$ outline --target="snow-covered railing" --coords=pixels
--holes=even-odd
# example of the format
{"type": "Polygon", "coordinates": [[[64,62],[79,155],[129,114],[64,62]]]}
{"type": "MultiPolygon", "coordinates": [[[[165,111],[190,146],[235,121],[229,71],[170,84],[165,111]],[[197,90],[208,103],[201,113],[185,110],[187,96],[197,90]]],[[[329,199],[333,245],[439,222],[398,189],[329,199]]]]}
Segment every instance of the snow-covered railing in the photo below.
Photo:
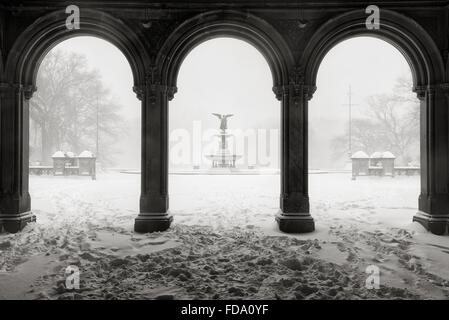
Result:
{"type": "Polygon", "coordinates": [[[412,175],[419,174],[420,170],[419,166],[412,166],[412,165],[400,167],[395,167],[394,164],[396,157],[392,153],[388,151],[384,152],[375,152],[368,156],[364,151],[359,151],[355,153],[351,156],[352,164],[352,179],[355,180],[357,176],[364,175],[390,176],[393,177],[397,174],[400,175],[412,175]]]}
{"type": "Polygon", "coordinates": [[[86,150],[81,153],[77,157],[73,152],[69,152],[57,151],[52,155],[53,162],[53,166],[30,165],[29,170],[30,174],[42,175],[43,174],[50,174],[64,176],[76,175],[80,175],[91,176],[94,181],[96,178],[96,159],[95,155],[91,152],[86,150]]]}

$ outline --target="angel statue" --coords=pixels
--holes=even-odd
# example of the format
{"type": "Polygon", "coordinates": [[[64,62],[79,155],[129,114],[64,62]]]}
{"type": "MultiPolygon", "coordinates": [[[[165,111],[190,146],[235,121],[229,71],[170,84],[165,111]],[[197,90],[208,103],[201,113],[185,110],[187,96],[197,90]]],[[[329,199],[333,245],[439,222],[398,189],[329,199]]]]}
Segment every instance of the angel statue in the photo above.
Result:
{"type": "Polygon", "coordinates": [[[217,117],[221,120],[220,127],[221,130],[224,131],[227,129],[227,118],[234,116],[232,115],[234,114],[229,114],[223,115],[221,114],[213,113],[211,114],[217,117]]]}

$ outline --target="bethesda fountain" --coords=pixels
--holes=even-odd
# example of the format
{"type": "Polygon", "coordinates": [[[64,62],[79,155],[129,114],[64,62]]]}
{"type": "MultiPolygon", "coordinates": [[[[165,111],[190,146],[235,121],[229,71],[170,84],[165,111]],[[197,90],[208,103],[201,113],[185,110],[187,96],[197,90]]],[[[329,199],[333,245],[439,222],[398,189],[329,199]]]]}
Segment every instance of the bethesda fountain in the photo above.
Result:
{"type": "Polygon", "coordinates": [[[228,138],[232,137],[233,135],[227,133],[227,124],[228,118],[233,116],[233,114],[221,114],[213,113],[212,115],[216,116],[220,121],[220,134],[216,135],[219,139],[218,148],[217,152],[213,155],[208,155],[205,157],[212,161],[212,168],[235,168],[236,159],[237,160],[241,158],[239,155],[231,154],[228,148],[228,138]]]}

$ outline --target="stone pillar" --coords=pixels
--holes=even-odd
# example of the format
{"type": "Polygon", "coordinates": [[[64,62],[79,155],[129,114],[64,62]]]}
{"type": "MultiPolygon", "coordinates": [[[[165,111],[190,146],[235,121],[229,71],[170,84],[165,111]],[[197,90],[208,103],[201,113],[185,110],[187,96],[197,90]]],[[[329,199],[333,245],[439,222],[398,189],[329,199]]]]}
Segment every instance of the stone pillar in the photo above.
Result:
{"type": "Polygon", "coordinates": [[[421,193],[419,197],[419,211],[412,220],[420,223],[433,233],[439,235],[444,234],[449,223],[449,114],[448,110],[449,104],[449,84],[440,84],[416,90],[420,101],[420,128],[421,144],[420,148],[421,158],[421,193]]]}
{"type": "Polygon", "coordinates": [[[4,83],[0,83],[0,164],[1,168],[0,175],[0,222],[6,231],[14,233],[23,229],[28,222],[35,221],[35,217],[31,212],[31,201],[28,188],[29,156],[29,101],[34,91],[33,86],[25,87],[19,84],[4,83]]]}
{"type": "Polygon", "coordinates": [[[173,219],[168,213],[169,204],[168,193],[168,102],[173,96],[175,89],[156,83],[155,85],[153,79],[143,86],[135,87],[134,90],[139,98],[142,102],[142,132],[141,177],[140,213],[135,220],[135,232],[146,232],[163,231],[168,229],[173,219]]]}
{"type": "Polygon", "coordinates": [[[314,221],[309,212],[308,181],[308,144],[307,146],[308,129],[307,125],[308,119],[308,102],[311,98],[314,90],[311,86],[306,85],[300,81],[292,81],[289,85],[274,89],[277,97],[281,102],[282,106],[281,125],[281,152],[282,156],[281,165],[281,186],[280,207],[281,211],[276,217],[280,230],[284,232],[293,233],[301,233],[314,231],[314,221]]]}

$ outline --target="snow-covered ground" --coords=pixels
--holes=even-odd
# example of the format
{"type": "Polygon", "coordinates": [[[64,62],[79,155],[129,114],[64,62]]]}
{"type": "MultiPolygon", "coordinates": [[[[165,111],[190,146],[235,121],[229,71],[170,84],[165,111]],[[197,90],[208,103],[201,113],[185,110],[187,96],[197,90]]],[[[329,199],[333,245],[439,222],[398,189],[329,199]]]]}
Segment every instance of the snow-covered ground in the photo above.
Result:
{"type": "Polygon", "coordinates": [[[206,299],[240,298],[253,299],[332,299],[449,298],[449,237],[432,235],[411,220],[416,211],[420,177],[398,177],[394,178],[364,177],[352,181],[349,174],[310,174],[311,213],[315,219],[316,231],[310,234],[294,235],[280,233],[273,218],[278,211],[280,182],[278,175],[240,175],[234,176],[170,175],[170,210],[174,217],[173,226],[167,232],[141,235],[133,233],[133,224],[138,212],[139,175],[112,173],[99,175],[96,182],[84,177],[30,177],[32,206],[38,220],[17,234],[0,234],[0,298],[55,299],[133,299],[145,298],[206,299]],[[68,265],[79,266],[81,282],[80,290],[70,291],[65,286],[65,271],[68,265]],[[368,276],[365,268],[375,264],[380,270],[380,289],[367,289],[364,284],[368,276]]]}

